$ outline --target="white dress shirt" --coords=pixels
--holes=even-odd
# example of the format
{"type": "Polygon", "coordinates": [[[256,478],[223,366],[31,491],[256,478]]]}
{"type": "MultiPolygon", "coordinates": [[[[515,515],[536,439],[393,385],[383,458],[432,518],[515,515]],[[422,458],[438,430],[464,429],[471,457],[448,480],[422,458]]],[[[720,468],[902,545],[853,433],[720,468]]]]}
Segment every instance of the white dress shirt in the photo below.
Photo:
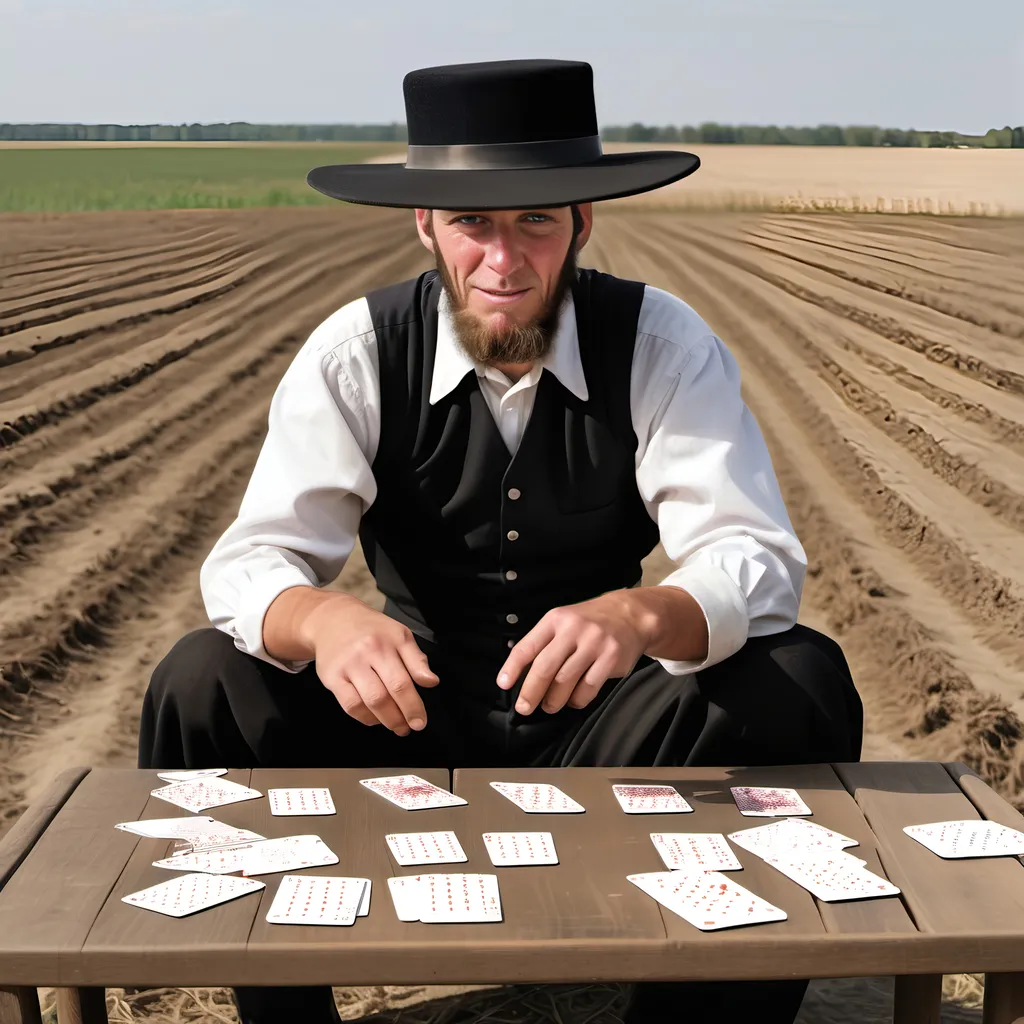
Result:
{"type": "MultiPolygon", "coordinates": [[[[632,364],[630,392],[632,422],[638,442],[635,457],[637,487],[675,569],[660,584],[685,588],[701,606],[708,624],[709,648],[704,661],[659,661],[673,674],[682,675],[714,665],[739,650],[748,637],[785,631],[796,622],[807,562],[788,516],[761,431],[742,398],[738,365],[725,345],[690,306],[677,297],[648,285],[642,302],[632,364]]],[[[297,585],[323,586],[337,578],[355,545],[361,517],[377,496],[371,467],[380,437],[380,404],[377,344],[365,297],[341,307],[316,327],[286,370],[270,402],[268,431],[234,521],[216,543],[200,570],[201,591],[211,624],[233,636],[237,648],[292,673],[310,664],[272,659],[263,645],[262,630],[266,609],[283,590],[297,585]]],[[[571,295],[566,299],[549,353],[514,384],[498,370],[475,363],[458,344],[448,313],[447,294],[439,302],[438,337],[429,400],[433,404],[453,390],[468,372],[474,372],[508,449],[514,453],[528,421],[540,376],[547,370],[583,401],[588,398],[571,295]]]]}

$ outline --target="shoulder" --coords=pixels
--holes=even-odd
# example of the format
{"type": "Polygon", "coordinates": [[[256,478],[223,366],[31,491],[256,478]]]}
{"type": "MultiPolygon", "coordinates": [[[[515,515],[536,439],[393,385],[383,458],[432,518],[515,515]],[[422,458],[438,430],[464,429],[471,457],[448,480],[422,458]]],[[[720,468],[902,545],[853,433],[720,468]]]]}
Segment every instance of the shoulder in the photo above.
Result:
{"type": "Polygon", "coordinates": [[[689,360],[695,351],[717,341],[713,332],[704,319],[687,303],[676,295],[646,283],[637,329],[637,348],[649,350],[651,355],[655,354],[665,361],[681,365],[689,360]]]}

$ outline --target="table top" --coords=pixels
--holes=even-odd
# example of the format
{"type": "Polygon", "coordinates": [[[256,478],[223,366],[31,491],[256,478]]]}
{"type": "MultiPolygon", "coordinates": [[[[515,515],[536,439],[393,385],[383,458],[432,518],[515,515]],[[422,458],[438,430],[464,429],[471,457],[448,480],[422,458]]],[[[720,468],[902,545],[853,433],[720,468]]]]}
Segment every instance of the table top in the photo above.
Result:
{"type": "Polygon", "coordinates": [[[741,979],[1017,971],[1024,956],[1024,871],[1018,857],[945,861],[903,833],[904,824],[983,817],[1024,831],[1024,818],[964,765],[932,762],[866,762],[768,767],[503,769],[369,769],[234,769],[225,777],[260,790],[285,786],[328,786],[339,813],[314,817],[274,817],[265,797],[202,812],[269,837],[315,832],[338,855],[340,863],[301,872],[371,878],[371,911],[350,927],[270,925],[265,917],[282,875],[264,875],[265,889],[179,920],[126,905],[120,897],[175,876],[151,863],[170,853],[171,841],[143,838],[113,828],[115,822],[189,814],[149,794],[163,783],[151,769],[81,769],[67,772],[0,844],[0,985],[87,985],[388,984],[741,979]],[[732,832],[774,820],[741,816],[728,788],[737,785],[794,787],[812,808],[812,820],[858,840],[852,852],[902,889],[902,896],[825,904],[750,852],[733,847],[744,869],[729,876],[788,913],[787,921],[702,933],[627,881],[629,873],[665,870],[648,833],[658,831],[732,832]],[[501,923],[435,924],[397,921],[385,879],[431,871],[495,872],[499,880],[504,919],[501,923]],[[468,799],[467,805],[405,812],[357,783],[362,777],[413,772],[468,799]],[[383,840],[388,832],[454,829],[468,856],[466,864],[400,867],[383,840]],[[551,831],[560,860],[558,865],[494,868],[487,856],[481,834],[494,830],[551,831]],[[587,808],[583,814],[525,814],[488,785],[495,780],[554,783],[587,808]],[[615,782],[673,784],[694,808],[692,815],[625,814],[611,792],[615,782]]]}

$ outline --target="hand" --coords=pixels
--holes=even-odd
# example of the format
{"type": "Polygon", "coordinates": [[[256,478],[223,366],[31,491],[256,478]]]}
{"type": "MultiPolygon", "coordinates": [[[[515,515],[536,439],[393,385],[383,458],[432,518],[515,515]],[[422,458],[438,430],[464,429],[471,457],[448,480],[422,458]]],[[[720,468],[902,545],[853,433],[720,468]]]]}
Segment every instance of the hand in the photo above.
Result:
{"type": "Polygon", "coordinates": [[[426,726],[426,710],[415,686],[434,687],[440,682],[407,627],[351,596],[339,593],[336,600],[325,601],[309,614],[304,626],[314,652],[318,677],[335,696],[345,712],[366,726],[382,724],[400,736],[408,735],[411,729],[420,730],[426,726]]]}
{"type": "Polygon", "coordinates": [[[503,690],[512,686],[526,666],[532,664],[522,686],[516,706],[518,713],[529,715],[538,704],[551,714],[566,706],[583,708],[594,699],[607,679],[627,675],[644,652],[655,624],[652,615],[641,603],[633,601],[629,590],[610,592],[580,603],[551,609],[512,649],[498,676],[498,684],[503,690]]]}

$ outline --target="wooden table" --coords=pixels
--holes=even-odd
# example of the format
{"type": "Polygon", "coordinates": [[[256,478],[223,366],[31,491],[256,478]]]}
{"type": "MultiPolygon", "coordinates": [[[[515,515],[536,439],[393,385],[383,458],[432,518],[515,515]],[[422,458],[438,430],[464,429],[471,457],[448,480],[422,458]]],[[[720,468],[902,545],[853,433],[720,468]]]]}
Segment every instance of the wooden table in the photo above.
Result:
{"type": "Polygon", "coordinates": [[[901,832],[904,824],[982,817],[1024,830],[1024,818],[962,764],[868,762],[761,768],[462,770],[403,769],[231,771],[227,777],[262,791],[279,786],[329,786],[339,814],[314,818],[272,817],[265,798],[208,811],[220,820],[272,837],[310,832],[320,835],[341,861],[311,873],[368,876],[373,882],[370,915],[342,928],[270,925],[264,919],[281,876],[262,876],[267,888],[186,918],[174,919],[123,904],[120,897],[174,876],[151,863],[169,852],[169,841],[140,838],[112,827],[118,821],[188,814],[149,795],[161,783],[151,770],[69,770],[23,816],[0,845],[0,1024],[39,1022],[36,986],[60,988],[62,1021],[105,1022],[103,987],[220,986],[263,984],[345,985],[809,978],[896,975],[894,1019],[902,1024],[938,1023],[942,974],[986,973],[985,1024],[1024,1021],[1024,869],[1017,858],[943,860],[901,832]],[[901,887],[902,897],[824,904],[751,853],[737,848],[741,883],[788,912],[787,921],[704,934],[627,882],[628,873],[664,869],[649,837],[651,830],[732,832],[765,822],[739,815],[729,792],[730,785],[780,785],[798,788],[818,822],[859,840],[853,852],[901,887]],[[397,922],[385,879],[427,869],[396,866],[382,837],[388,832],[455,828],[469,863],[437,868],[497,873],[505,919],[500,923],[435,925],[397,922]],[[359,778],[411,770],[467,798],[466,806],[405,812],[357,784],[359,778]],[[493,868],[486,854],[481,833],[501,829],[552,831],[561,862],[556,866],[493,868]],[[555,782],[586,807],[584,815],[526,815],[487,785],[494,780],[555,782]],[[610,791],[615,781],[673,783],[696,810],[685,815],[626,815],[610,791]]]}

